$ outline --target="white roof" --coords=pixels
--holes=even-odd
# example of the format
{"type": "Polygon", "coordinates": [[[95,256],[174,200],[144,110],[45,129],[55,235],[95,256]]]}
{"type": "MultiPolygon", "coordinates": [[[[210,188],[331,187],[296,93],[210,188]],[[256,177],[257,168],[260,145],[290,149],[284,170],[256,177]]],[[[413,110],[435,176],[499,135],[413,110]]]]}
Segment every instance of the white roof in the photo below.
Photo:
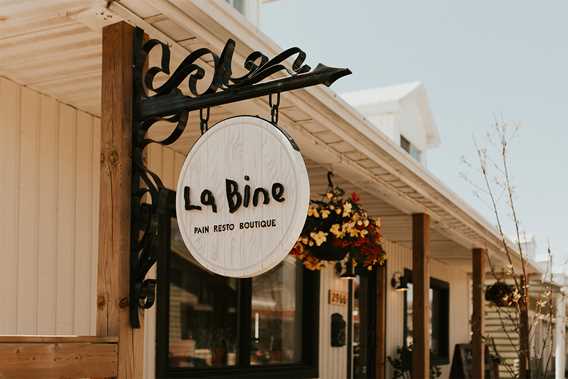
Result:
{"type": "Polygon", "coordinates": [[[397,85],[360,90],[342,94],[341,97],[364,114],[369,116],[387,113],[396,113],[404,111],[404,108],[410,105],[416,106],[419,111],[419,116],[416,120],[419,126],[425,130],[428,147],[437,147],[440,143],[440,137],[438,129],[433,118],[425,88],[421,82],[412,82],[397,85]]]}

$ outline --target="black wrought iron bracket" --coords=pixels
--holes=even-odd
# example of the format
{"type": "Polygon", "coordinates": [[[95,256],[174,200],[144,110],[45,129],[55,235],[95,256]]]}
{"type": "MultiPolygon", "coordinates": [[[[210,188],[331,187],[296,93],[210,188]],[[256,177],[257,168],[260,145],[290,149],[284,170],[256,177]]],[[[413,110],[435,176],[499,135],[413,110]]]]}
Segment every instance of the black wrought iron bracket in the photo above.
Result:
{"type": "Polygon", "coordinates": [[[151,143],[170,145],[181,136],[187,124],[190,112],[254,98],[322,84],[329,86],[341,77],[351,74],[350,69],[329,67],[320,64],[313,70],[304,63],[306,54],[297,47],[290,48],[270,59],[261,52],[253,52],[244,61],[244,75],[233,77],[232,70],[235,42],[230,38],[219,56],[209,49],[201,48],[193,51],[181,62],[174,72],[170,71],[170,50],[167,44],[154,39],[145,41],[143,31],[137,27],[134,33],[133,99],[132,198],[130,278],[130,320],[132,328],[140,327],[139,310],[149,308],[154,304],[156,280],[146,278],[149,271],[156,261],[159,254],[169,253],[160,250],[161,242],[170,236],[161,236],[161,224],[169,221],[175,199],[175,192],[167,189],[157,174],[150,171],[144,160],[144,149],[151,143]],[[147,138],[147,132],[157,121],[167,121],[175,125],[168,136],[160,141],[147,138]],[[155,48],[161,49],[161,61],[159,66],[147,67],[148,54],[155,48]],[[207,69],[211,70],[205,62],[206,57],[211,62],[213,73],[206,78],[207,69]],[[187,80],[187,88],[183,92],[179,86],[187,80]],[[294,59],[290,69],[284,62],[290,59],[294,59]],[[270,79],[274,74],[280,74],[279,79],[270,79]]]}

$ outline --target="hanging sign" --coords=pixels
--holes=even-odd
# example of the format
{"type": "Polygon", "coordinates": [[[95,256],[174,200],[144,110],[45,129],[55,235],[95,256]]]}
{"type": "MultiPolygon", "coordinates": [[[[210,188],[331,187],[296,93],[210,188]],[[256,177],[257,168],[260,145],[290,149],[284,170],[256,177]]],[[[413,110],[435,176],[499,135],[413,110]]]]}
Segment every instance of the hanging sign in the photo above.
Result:
{"type": "Polygon", "coordinates": [[[206,269],[214,273],[231,277],[250,277],[259,275],[273,268],[286,257],[297,240],[305,223],[309,201],[309,183],[307,171],[302,157],[293,140],[280,129],[264,119],[251,116],[241,116],[225,120],[210,128],[195,144],[184,162],[178,182],[176,200],[177,220],[183,240],[194,259],[206,269]]]}

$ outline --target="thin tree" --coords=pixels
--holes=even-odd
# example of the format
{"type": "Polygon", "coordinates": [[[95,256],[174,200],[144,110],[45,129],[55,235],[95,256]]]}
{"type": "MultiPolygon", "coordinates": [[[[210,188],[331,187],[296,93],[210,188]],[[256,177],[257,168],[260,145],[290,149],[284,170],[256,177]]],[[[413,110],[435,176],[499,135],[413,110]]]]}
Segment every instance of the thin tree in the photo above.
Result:
{"type": "MultiPolygon", "coordinates": [[[[487,147],[483,147],[474,138],[474,144],[478,162],[475,166],[464,159],[464,163],[471,169],[479,172],[482,184],[478,184],[467,175],[462,174],[463,178],[473,186],[475,196],[487,205],[493,214],[500,239],[501,250],[506,254],[507,266],[501,270],[488,254],[489,269],[496,282],[504,282],[507,278],[512,283],[510,292],[507,296],[508,307],[497,306],[497,314],[507,342],[515,352],[519,363],[518,369],[509,362],[503,362],[502,365],[512,377],[520,379],[544,379],[551,369],[553,330],[552,326],[554,313],[551,282],[553,273],[546,272],[541,291],[532,294],[536,297],[536,305],[532,316],[529,311],[530,302],[529,291],[530,278],[528,268],[529,264],[522,241],[521,225],[516,202],[515,188],[512,181],[510,144],[519,131],[519,126],[497,121],[492,132],[487,134],[487,147]],[[507,219],[512,226],[512,233],[516,242],[512,244],[505,230],[507,219]],[[545,323],[544,333],[537,333],[537,328],[541,329],[545,323]]],[[[495,347],[494,341],[486,335],[486,342],[495,347]]],[[[549,259],[553,258],[549,248],[549,259]]]]}

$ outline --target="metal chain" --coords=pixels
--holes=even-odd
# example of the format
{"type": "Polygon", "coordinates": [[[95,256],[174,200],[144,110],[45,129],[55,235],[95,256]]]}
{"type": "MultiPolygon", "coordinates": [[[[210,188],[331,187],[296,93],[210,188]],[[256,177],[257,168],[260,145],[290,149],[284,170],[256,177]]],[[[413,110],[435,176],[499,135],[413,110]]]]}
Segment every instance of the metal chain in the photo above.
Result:
{"type": "Polygon", "coordinates": [[[200,111],[200,124],[201,134],[203,135],[208,129],[208,123],[210,115],[210,110],[209,106],[206,110],[205,117],[204,114],[204,108],[201,108],[200,111]]]}
{"type": "Polygon", "coordinates": [[[279,112],[280,98],[280,92],[276,93],[276,101],[274,104],[273,100],[273,96],[272,92],[269,96],[269,104],[271,108],[271,120],[273,124],[277,125],[278,123],[279,112]]]}
{"type": "Polygon", "coordinates": [[[328,171],[327,176],[328,186],[330,190],[332,190],[336,187],[335,186],[333,182],[333,178],[334,174],[332,171],[328,171]]]}

